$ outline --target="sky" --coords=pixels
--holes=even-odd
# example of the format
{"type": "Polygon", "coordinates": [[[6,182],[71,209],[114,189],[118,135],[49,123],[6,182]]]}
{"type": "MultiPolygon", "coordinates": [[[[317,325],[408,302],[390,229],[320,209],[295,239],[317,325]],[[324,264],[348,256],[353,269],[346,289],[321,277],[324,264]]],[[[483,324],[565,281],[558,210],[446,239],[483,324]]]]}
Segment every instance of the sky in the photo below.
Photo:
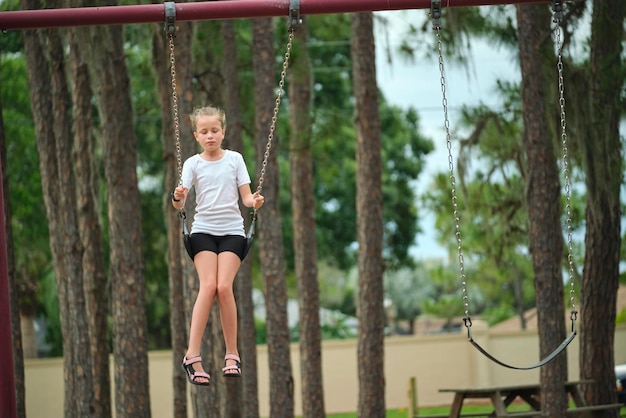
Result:
{"type": "MultiPolygon", "coordinates": [[[[424,59],[414,63],[406,63],[397,54],[390,65],[386,60],[383,42],[384,38],[382,28],[375,22],[377,73],[378,83],[387,101],[404,109],[414,108],[419,112],[421,133],[435,143],[435,150],[425,158],[426,166],[416,185],[418,198],[426,191],[435,174],[443,171],[448,172],[448,155],[446,140],[438,58],[424,59]]],[[[464,134],[454,127],[458,116],[458,110],[463,105],[476,105],[483,103],[492,107],[498,106],[501,102],[494,93],[497,79],[516,81],[520,80],[519,69],[511,51],[505,50],[498,51],[481,40],[471,43],[471,60],[468,68],[462,68],[450,60],[446,60],[444,44],[443,57],[446,81],[446,94],[451,133],[464,134]]],[[[447,259],[448,253],[436,241],[433,227],[435,216],[420,208],[420,225],[423,231],[417,238],[417,243],[410,253],[417,259],[447,259]]],[[[421,22],[427,13],[426,9],[408,11],[376,12],[380,15],[392,21],[388,41],[393,51],[400,45],[403,29],[410,21],[421,22]]],[[[437,42],[434,31],[432,37],[433,46],[437,42]]],[[[453,149],[453,159],[457,160],[453,149]]]]}

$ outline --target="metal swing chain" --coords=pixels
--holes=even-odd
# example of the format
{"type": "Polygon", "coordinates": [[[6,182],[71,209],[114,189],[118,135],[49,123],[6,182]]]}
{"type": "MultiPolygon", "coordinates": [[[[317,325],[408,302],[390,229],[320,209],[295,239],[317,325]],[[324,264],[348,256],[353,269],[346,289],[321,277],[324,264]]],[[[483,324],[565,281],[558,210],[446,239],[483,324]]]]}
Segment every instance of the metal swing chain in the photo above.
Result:
{"type": "MultiPolygon", "coordinates": [[[[471,319],[469,313],[469,302],[462,244],[462,239],[460,227],[460,219],[456,189],[456,181],[454,173],[454,166],[446,90],[446,81],[439,21],[435,19],[433,28],[436,32],[443,109],[444,113],[444,124],[448,154],[449,175],[451,187],[451,195],[455,225],[455,235],[457,242],[458,258],[464,309],[464,320],[471,328],[471,319]]],[[[560,20],[555,17],[558,54],[557,62],[560,115],[562,150],[565,194],[566,202],[565,206],[567,218],[566,220],[567,234],[568,262],[568,271],[570,286],[569,290],[572,320],[577,314],[575,303],[574,269],[573,256],[571,205],[571,190],[569,172],[568,140],[566,126],[563,67],[562,56],[562,45],[560,37],[560,20]]]]}
{"type": "MultiPolygon", "coordinates": [[[[489,359],[504,367],[519,370],[530,370],[544,365],[551,361],[564,350],[573,339],[576,334],[575,325],[575,313],[573,301],[573,290],[569,292],[572,300],[572,332],[554,351],[536,364],[525,367],[512,366],[497,359],[475,341],[472,336],[471,329],[472,324],[469,314],[469,302],[467,288],[467,283],[464,264],[460,226],[460,219],[452,153],[452,149],[446,93],[446,81],[443,60],[442,46],[439,21],[441,0],[432,0],[431,13],[433,20],[433,27],[436,31],[439,60],[439,66],[441,77],[442,102],[444,111],[446,138],[453,209],[455,224],[460,276],[461,277],[464,309],[464,324],[467,329],[468,340],[475,348],[489,359]]],[[[566,139],[562,73],[562,64],[559,64],[559,88],[561,92],[560,102],[561,108],[561,125],[563,129],[562,138],[564,142],[564,156],[567,157],[567,148],[565,144],[566,139]]],[[[571,220],[569,202],[569,177],[566,170],[568,225],[568,242],[570,250],[570,281],[573,274],[573,265],[571,247],[571,220]]],[[[561,63],[560,47],[559,49],[559,63],[561,63]]]]}
{"type": "Polygon", "coordinates": [[[568,138],[566,128],[565,99],[564,94],[564,85],[560,20],[560,13],[555,13],[556,33],[557,59],[559,100],[562,152],[565,195],[566,224],[568,257],[568,279],[570,283],[570,288],[569,292],[571,308],[571,320],[576,319],[577,312],[575,304],[574,268],[573,255],[572,232],[571,197],[570,188],[569,165],[568,138]]]}
{"type": "MultiPolygon", "coordinates": [[[[293,42],[294,34],[297,25],[301,23],[300,14],[299,0],[291,0],[289,12],[289,37],[282,69],[280,81],[267,142],[259,178],[258,185],[256,191],[261,194],[263,183],[276,124],[278,117],[278,113],[282,95],[293,42]]],[[[175,23],[176,11],[174,2],[165,2],[165,9],[166,20],[165,29],[168,35],[170,55],[170,69],[172,93],[172,104],[176,146],[176,150],[177,168],[179,180],[179,186],[182,186],[182,163],[180,131],[179,112],[177,95],[175,54],[174,39],[176,28],[175,23]]],[[[246,245],[244,255],[247,254],[255,234],[255,227],[258,208],[253,208],[251,222],[246,235],[246,245]]],[[[185,221],[186,217],[184,206],[179,211],[179,215],[183,222],[183,233],[185,237],[189,235],[185,221]]],[[[184,240],[187,251],[191,256],[191,251],[188,244],[189,240],[186,238],[184,240]]]]}
{"type": "Polygon", "coordinates": [[[471,327],[471,319],[469,313],[469,300],[468,296],[466,275],[464,265],[464,259],[462,247],[462,239],[460,225],[460,216],[458,206],[458,199],[456,191],[456,181],[454,173],[454,165],[452,151],[452,144],[446,92],[446,81],[441,38],[439,21],[435,20],[433,28],[436,32],[438,56],[440,75],[440,80],[442,95],[442,102],[444,114],[444,124],[446,136],[446,142],[448,153],[448,162],[452,204],[455,223],[455,235],[457,243],[458,258],[464,309],[464,320],[467,326],[471,327]]]}
{"type": "MultiPolygon", "coordinates": [[[[281,101],[283,93],[284,87],[293,41],[295,31],[295,27],[290,27],[288,37],[288,41],[282,67],[281,76],[279,84],[272,118],[265,150],[256,192],[261,193],[265,174],[273,139],[281,101]]],[[[256,215],[257,209],[255,208],[253,213],[253,217],[256,215]]]]}
{"type": "MultiPolygon", "coordinates": [[[[285,82],[288,65],[294,38],[295,26],[291,26],[289,30],[289,36],[283,63],[279,85],[269,132],[256,192],[261,193],[272,143],[285,82]]],[[[178,102],[177,98],[175,52],[174,39],[174,31],[169,29],[168,34],[170,57],[170,67],[172,94],[172,105],[173,113],[176,148],[177,169],[179,180],[179,185],[182,185],[182,160],[181,151],[180,128],[178,102]]],[[[181,217],[185,217],[184,208],[181,212],[181,217]]],[[[257,211],[256,207],[252,215],[255,216],[257,211]]]]}
{"type": "Polygon", "coordinates": [[[177,94],[175,55],[174,38],[174,33],[170,32],[168,35],[170,55],[170,72],[171,76],[172,98],[173,119],[174,125],[176,148],[177,169],[179,180],[179,186],[182,185],[182,163],[181,148],[180,131],[179,114],[177,94]]]}
{"type": "MultiPolygon", "coordinates": [[[[174,39],[177,28],[175,24],[176,16],[175,2],[164,2],[166,19],[164,29],[168,36],[169,53],[171,86],[172,94],[172,104],[174,128],[177,166],[178,180],[178,185],[182,187],[182,164],[180,131],[179,112],[178,100],[177,95],[175,49],[174,39]]],[[[186,227],[185,221],[186,215],[184,205],[179,211],[179,215],[183,222],[183,231],[186,227]]]]}

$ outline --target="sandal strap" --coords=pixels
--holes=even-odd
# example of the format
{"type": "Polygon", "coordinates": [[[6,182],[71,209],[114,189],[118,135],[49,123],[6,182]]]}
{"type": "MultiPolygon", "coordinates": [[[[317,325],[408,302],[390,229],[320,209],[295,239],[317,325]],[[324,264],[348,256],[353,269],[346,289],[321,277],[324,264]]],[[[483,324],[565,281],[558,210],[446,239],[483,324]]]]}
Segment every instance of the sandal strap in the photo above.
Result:
{"type": "Polygon", "coordinates": [[[233,360],[239,363],[241,362],[240,357],[238,355],[234,354],[226,354],[225,356],[225,360],[233,360]]]}
{"type": "Polygon", "coordinates": [[[210,376],[208,373],[199,371],[194,371],[191,377],[195,382],[196,378],[202,377],[210,380],[210,376]]]}
{"type": "Polygon", "coordinates": [[[186,365],[190,365],[195,363],[202,362],[202,359],[200,355],[189,358],[185,357],[184,356],[183,363],[186,365]]]}

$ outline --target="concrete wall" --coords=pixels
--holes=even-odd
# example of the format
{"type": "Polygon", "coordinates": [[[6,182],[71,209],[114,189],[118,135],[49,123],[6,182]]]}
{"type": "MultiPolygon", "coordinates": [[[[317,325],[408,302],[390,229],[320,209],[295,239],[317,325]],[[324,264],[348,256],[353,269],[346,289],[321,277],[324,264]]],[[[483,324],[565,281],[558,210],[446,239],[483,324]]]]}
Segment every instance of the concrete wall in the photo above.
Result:
{"type": "MultiPolygon", "coordinates": [[[[539,381],[539,370],[521,371],[504,368],[492,362],[479,352],[467,341],[466,334],[390,337],[385,342],[386,405],[389,409],[407,407],[407,382],[412,377],[416,377],[418,402],[420,406],[450,404],[453,395],[447,393],[438,393],[438,389],[448,387],[504,385],[509,384],[535,383],[539,381]]],[[[327,413],[357,411],[358,387],[356,340],[324,341],[322,354],[325,403],[327,413]]],[[[25,372],[27,412],[28,417],[63,418],[63,378],[62,359],[27,359],[25,372]]],[[[517,366],[530,366],[538,361],[538,337],[532,332],[491,333],[476,323],[472,327],[474,340],[501,361],[517,366]]],[[[149,353],[152,417],[157,418],[172,418],[172,399],[171,378],[173,370],[180,371],[178,367],[173,367],[171,351],[158,351],[149,353]]],[[[269,416],[269,372],[266,346],[258,346],[260,416],[269,416]]],[[[576,380],[579,376],[579,340],[577,336],[567,349],[569,380],[576,380]]],[[[300,414],[301,408],[300,392],[299,353],[298,345],[294,344],[291,351],[295,386],[296,414],[300,414]]],[[[615,353],[616,363],[626,363],[626,326],[617,327],[615,338],[615,353]]],[[[221,379],[220,375],[213,371],[214,379],[221,379]]]]}

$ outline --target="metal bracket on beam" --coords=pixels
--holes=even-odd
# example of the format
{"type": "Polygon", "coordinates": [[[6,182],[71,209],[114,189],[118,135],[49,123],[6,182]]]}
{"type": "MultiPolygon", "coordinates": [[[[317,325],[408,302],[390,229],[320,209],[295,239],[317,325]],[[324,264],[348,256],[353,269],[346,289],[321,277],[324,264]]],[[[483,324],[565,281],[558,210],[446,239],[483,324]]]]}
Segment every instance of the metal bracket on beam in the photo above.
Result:
{"type": "Polygon", "coordinates": [[[560,0],[553,0],[553,22],[558,24],[559,23],[560,23],[563,18],[563,2],[560,0]]]}
{"type": "Polygon", "coordinates": [[[176,26],[176,9],[175,2],[168,2],[170,1],[164,3],[165,11],[165,22],[164,29],[167,34],[175,34],[177,29],[176,26]]]}
{"type": "Polygon", "coordinates": [[[431,0],[431,6],[429,16],[432,19],[433,29],[439,29],[441,28],[440,24],[441,12],[441,0],[431,0]]]}
{"type": "Polygon", "coordinates": [[[302,18],[300,16],[300,0],[290,0],[289,13],[288,24],[288,28],[290,32],[295,30],[302,22],[302,18]]]}

